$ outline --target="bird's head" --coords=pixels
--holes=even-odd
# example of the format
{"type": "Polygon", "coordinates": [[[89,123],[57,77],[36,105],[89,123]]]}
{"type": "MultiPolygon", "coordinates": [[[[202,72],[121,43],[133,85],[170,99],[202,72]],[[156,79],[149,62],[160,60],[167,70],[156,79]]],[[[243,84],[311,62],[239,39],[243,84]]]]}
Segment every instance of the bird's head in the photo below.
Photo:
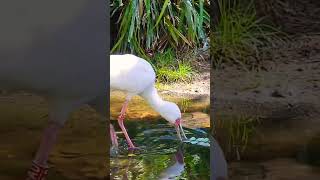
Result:
{"type": "Polygon", "coordinates": [[[160,112],[159,112],[161,116],[169,122],[174,125],[177,132],[178,137],[181,141],[187,138],[182,127],[181,122],[181,113],[179,108],[175,103],[169,102],[165,102],[162,107],[160,112]]]}

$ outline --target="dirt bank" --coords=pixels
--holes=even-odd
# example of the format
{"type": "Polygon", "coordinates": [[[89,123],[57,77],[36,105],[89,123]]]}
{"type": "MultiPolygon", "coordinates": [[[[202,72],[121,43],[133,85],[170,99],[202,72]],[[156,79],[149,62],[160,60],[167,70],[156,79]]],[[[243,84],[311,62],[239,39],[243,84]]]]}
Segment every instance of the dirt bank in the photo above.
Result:
{"type": "MultiPolygon", "coordinates": [[[[317,113],[320,106],[320,49],[320,36],[305,36],[303,37],[297,37],[291,42],[286,44],[282,44],[269,50],[270,55],[263,62],[264,70],[257,72],[252,71],[248,72],[242,69],[235,67],[227,67],[223,69],[213,70],[212,77],[213,88],[210,90],[213,95],[217,115],[230,109],[236,114],[243,112],[243,111],[250,114],[274,114],[273,111],[290,111],[290,109],[296,109],[298,106],[312,113],[317,113]],[[263,113],[261,111],[267,111],[263,113]]],[[[291,113],[282,113],[287,114],[294,115],[291,113]]],[[[300,113],[295,111],[297,115],[300,113]]],[[[302,113],[307,113],[303,111],[302,113]]]]}
{"type": "Polygon", "coordinates": [[[210,59],[209,50],[203,51],[198,50],[196,53],[195,58],[191,62],[194,69],[196,73],[193,75],[192,80],[191,82],[180,82],[169,84],[159,86],[158,88],[161,94],[173,96],[188,99],[205,99],[209,100],[210,96],[210,64],[209,57],[210,59]]]}
{"type": "Polygon", "coordinates": [[[319,17],[320,9],[320,1],[316,0],[267,0],[269,1],[261,0],[254,0],[256,6],[257,12],[260,17],[265,17],[265,19],[280,27],[282,31],[293,34],[301,34],[319,32],[320,30],[320,15],[319,17]]]}
{"type": "Polygon", "coordinates": [[[308,36],[296,36],[291,41],[268,50],[269,55],[262,62],[263,70],[256,72],[243,70],[236,67],[225,67],[225,69],[213,70],[212,77],[213,88],[211,90],[213,97],[212,102],[215,108],[213,122],[217,120],[222,120],[227,116],[231,117],[244,116],[257,116],[261,121],[261,125],[258,127],[257,134],[252,138],[248,149],[243,158],[252,159],[266,159],[286,156],[295,156],[299,148],[303,148],[310,140],[320,132],[320,56],[320,35],[310,35],[308,36]]]}

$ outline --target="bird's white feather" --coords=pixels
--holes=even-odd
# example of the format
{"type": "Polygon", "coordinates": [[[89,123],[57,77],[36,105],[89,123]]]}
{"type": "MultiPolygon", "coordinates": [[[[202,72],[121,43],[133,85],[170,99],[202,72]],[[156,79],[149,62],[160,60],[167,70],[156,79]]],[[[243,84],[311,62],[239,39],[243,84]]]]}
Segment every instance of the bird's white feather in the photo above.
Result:
{"type": "Polygon", "coordinates": [[[110,55],[110,87],[113,89],[122,90],[132,94],[139,94],[144,91],[148,87],[154,85],[156,76],[154,71],[151,65],[145,60],[136,56],[129,54],[123,55],[110,55]]]}
{"type": "Polygon", "coordinates": [[[110,85],[111,89],[121,90],[127,93],[131,96],[135,95],[139,95],[145,99],[155,111],[156,111],[169,122],[173,123],[179,118],[181,118],[181,114],[180,110],[177,105],[171,102],[165,101],[160,97],[156,88],[155,87],[155,83],[156,75],[150,63],[143,59],[133,55],[129,54],[123,55],[110,55],[110,85]]]}

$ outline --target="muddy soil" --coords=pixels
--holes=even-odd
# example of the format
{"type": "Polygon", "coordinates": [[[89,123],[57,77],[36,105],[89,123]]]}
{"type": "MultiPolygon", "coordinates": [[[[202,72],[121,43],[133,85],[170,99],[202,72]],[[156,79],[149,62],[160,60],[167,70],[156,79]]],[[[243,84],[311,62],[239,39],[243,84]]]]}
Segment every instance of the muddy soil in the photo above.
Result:
{"type": "Polygon", "coordinates": [[[164,85],[164,86],[159,87],[160,94],[179,97],[187,99],[205,99],[209,101],[210,95],[210,79],[211,75],[210,60],[209,50],[203,51],[198,50],[196,53],[195,57],[191,62],[195,72],[192,78],[191,82],[178,82],[164,85]]]}
{"type": "Polygon", "coordinates": [[[261,0],[254,0],[256,7],[258,16],[262,17],[266,20],[271,22],[276,25],[280,27],[282,31],[293,34],[297,34],[314,33],[320,31],[320,19],[319,15],[320,11],[320,1],[316,0],[267,0],[269,1],[261,0]]]}
{"type": "Polygon", "coordinates": [[[227,67],[223,69],[213,70],[212,75],[212,87],[211,91],[216,114],[225,114],[226,112],[234,114],[244,113],[254,115],[258,115],[263,117],[272,116],[288,116],[289,119],[296,116],[311,115],[316,115],[319,113],[320,101],[320,43],[320,36],[304,36],[302,37],[297,37],[290,42],[268,50],[269,58],[263,61],[263,65],[266,70],[256,71],[246,71],[237,67],[227,67]]]}
{"type": "Polygon", "coordinates": [[[214,97],[210,100],[214,107],[214,114],[213,123],[220,120],[222,121],[227,117],[252,116],[257,117],[261,120],[261,124],[257,128],[256,134],[251,138],[248,146],[242,156],[242,162],[230,161],[230,179],[320,179],[319,168],[309,165],[306,159],[313,159],[318,162],[320,157],[310,155],[308,151],[314,151],[320,144],[319,140],[315,141],[314,139],[319,139],[320,125],[320,35],[301,35],[292,37],[290,42],[283,43],[266,51],[266,56],[262,63],[263,70],[255,71],[246,71],[237,67],[228,67],[213,70],[211,82],[212,84],[211,95],[214,97]],[[304,162],[298,162],[299,157],[304,162]],[[291,169],[296,169],[293,173],[291,169]],[[312,146],[308,145],[312,142],[312,146]]]}

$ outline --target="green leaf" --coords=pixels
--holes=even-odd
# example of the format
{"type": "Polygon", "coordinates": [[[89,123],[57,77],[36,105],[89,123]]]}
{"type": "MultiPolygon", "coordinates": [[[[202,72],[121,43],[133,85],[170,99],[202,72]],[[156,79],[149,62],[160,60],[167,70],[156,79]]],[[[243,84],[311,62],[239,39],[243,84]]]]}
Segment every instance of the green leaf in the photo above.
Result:
{"type": "Polygon", "coordinates": [[[162,18],[167,7],[170,2],[170,0],[165,0],[164,4],[163,4],[161,12],[156,22],[155,27],[158,25],[162,18]]]}

